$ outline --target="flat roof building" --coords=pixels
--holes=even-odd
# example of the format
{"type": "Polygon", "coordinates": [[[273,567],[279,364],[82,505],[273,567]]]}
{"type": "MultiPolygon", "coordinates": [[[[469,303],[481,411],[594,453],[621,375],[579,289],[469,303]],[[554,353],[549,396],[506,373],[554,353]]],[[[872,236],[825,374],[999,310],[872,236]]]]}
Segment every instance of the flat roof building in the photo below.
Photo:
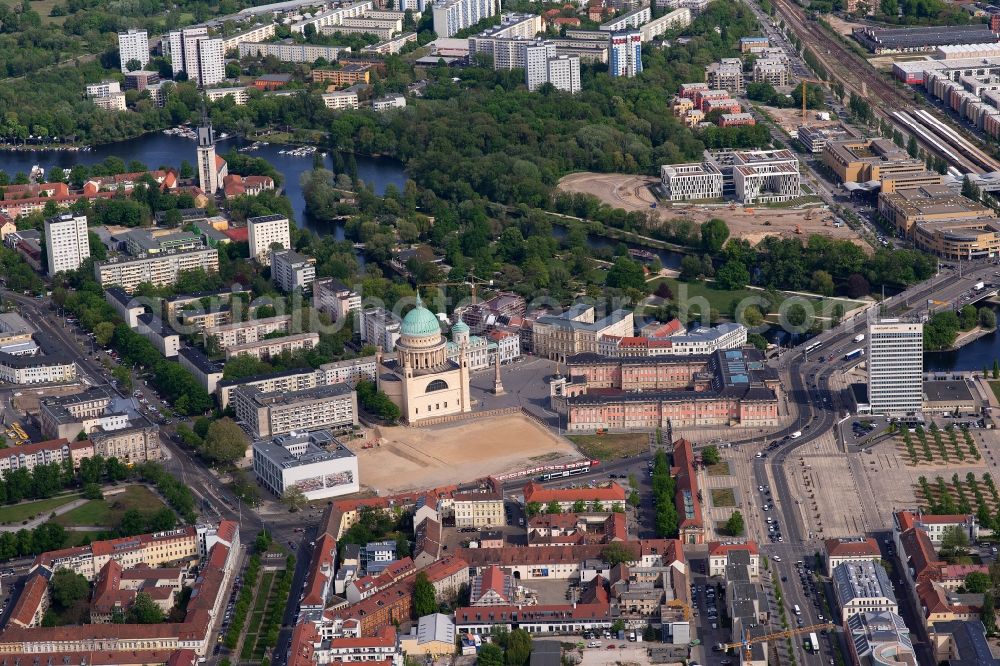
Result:
{"type": "Polygon", "coordinates": [[[868,349],[867,363],[869,403],[873,414],[888,414],[911,415],[921,411],[923,394],[923,324],[919,322],[908,322],[898,319],[880,319],[873,317],[869,319],[867,335],[868,349]]]}
{"type": "Polygon", "coordinates": [[[262,438],[299,431],[329,428],[335,431],[354,428],[358,423],[357,397],[352,387],[346,384],[336,384],[289,392],[278,392],[264,393],[255,387],[246,385],[238,387],[232,394],[232,404],[239,420],[253,437],[262,438]]]}
{"type": "Polygon", "coordinates": [[[840,621],[845,624],[851,616],[866,612],[879,612],[898,613],[898,605],[891,582],[882,564],[872,561],[863,561],[859,562],[844,562],[833,569],[833,585],[840,611],[840,621]]]}
{"type": "Polygon", "coordinates": [[[359,492],[358,463],[355,454],[340,442],[326,429],[278,436],[268,440],[261,440],[253,443],[253,468],[258,478],[266,488],[281,498],[289,487],[296,486],[310,501],[359,492]]]}

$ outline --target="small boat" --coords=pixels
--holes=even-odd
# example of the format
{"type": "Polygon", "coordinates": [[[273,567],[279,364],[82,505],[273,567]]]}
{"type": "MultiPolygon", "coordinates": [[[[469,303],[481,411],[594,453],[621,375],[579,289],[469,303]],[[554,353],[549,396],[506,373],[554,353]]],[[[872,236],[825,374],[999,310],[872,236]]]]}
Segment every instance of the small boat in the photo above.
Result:
{"type": "Polygon", "coordinates": [[[650,261],[656,258],[656,256],[652,251],[634,248],[629,248],[628,252],[631,257],[650,261]]]}
{"type": "Polygon", "coordinates": [[[45,173],[44,169],[39,165],[35,164],[31,169],[29,175],[29,179],[33,182],[44,182],[45,173]]]}

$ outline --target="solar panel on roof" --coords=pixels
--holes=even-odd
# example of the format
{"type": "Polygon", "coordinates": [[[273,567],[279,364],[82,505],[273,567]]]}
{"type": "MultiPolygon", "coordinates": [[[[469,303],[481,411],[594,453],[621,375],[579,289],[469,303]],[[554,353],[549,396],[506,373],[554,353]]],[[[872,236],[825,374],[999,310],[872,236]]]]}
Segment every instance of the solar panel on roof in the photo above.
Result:
{"type": "Polygon", "coordinates": [[[743,374],[733,375],[729,380],[733,383],[748,383],[749,379],[747,375],[743,374]]]}
{"type": "Polygon", "coordinates": [[[738,350],[726,350],[726,358],[742,358],[742,352],[738,350]]]}

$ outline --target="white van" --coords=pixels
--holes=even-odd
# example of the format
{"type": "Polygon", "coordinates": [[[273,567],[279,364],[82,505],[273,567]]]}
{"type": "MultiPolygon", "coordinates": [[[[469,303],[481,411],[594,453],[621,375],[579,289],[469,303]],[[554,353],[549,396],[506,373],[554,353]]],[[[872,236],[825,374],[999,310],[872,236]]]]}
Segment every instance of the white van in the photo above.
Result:
{"type": "Polygon", "coordinates": [[[794,609],[794,614],[797,616],[801,615],[801,611],[799,606],[798,605],[794,605],[793,611],[794,609]]]}
{"type": "Polygon", "coordinates": [[[790,436],[791,439],[796,439],[802,436],[802,432],[800,431],[794,431],[790,436]]]}

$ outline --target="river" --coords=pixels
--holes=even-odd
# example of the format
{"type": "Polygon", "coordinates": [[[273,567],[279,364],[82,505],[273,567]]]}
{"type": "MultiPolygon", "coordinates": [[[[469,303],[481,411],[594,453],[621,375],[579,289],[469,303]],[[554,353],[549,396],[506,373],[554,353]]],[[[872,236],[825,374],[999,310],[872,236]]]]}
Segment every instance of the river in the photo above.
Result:
{"type": "MultiPolygon", "coordinates": [[[[109,156],[117,156],[125,161],[136,160],[153,169],[163,166],[178,168],[185,158],[192,165],[197,164],[195,141],[181,137],[155,132],[131,140],[97,146],[90,151],[22,151],[0,150],[0,166],[12,179],[18,172],[29,173],[33,165],[38,165],[48,170],[53,167],[71,168],[75,164],[90,164],[102,161],[109,156]]],[[[285,145],[268,144],[245,154],[266,159],[284,176],[283,188],[292,203],[296,222],[320,233],[329,233],[332,227],[336,238],[343,239],[343,226],[311,222],[305,215],[305,204],[300,183],[301,174],[313,168],[313,156],[299,157],[278,153],[285,145]]],[[[358,176],[363,182],[373,184],[376,193],[382,194],[388,184],[392,184],[402,190],[406,177],[402,164],[390,158],[375,158],[364,156],[356,156],[358,176]]],[[[229,138],[217,142],[217,152],[221,154],[247,144],[243,139],[229,138]]],[[[332,157],[327,157],[325,161],[328,169],[332,166],[332,157]]]]}
{"type": "Polygon", "coordinates": [[[924,371],[949,371],[953,370],[966,371],[980,371],[983,367],[992,368],[994,360],[1000,360],[1000,334],[995,330],[963,346],[957,350],[944,352],[929,352],[924,355],[924,371]]]}

